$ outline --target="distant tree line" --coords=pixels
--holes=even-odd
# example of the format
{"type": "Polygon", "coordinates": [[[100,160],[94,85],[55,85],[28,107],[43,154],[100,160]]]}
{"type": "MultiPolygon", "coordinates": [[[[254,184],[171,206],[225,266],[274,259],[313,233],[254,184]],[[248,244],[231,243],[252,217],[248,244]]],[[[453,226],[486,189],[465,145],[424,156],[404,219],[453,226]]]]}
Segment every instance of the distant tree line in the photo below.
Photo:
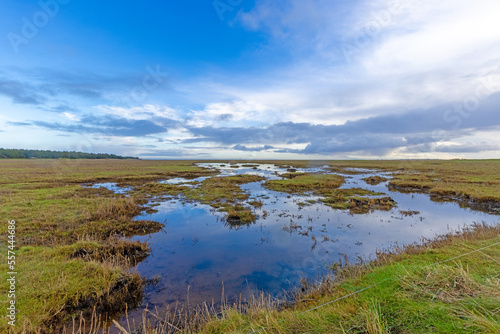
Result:
{"type": "Polygon", "coordinates": [[[0,148],[0,159],[28,159],[32,158],[45,159],[59,159],[63,158],[68,159],[139,159],[136,157],[124,157],[112,154],[100,153],[95,154],[93,153],[87,153],[71,151],[61,151],[39,150],[10,149],[0,148]]]}

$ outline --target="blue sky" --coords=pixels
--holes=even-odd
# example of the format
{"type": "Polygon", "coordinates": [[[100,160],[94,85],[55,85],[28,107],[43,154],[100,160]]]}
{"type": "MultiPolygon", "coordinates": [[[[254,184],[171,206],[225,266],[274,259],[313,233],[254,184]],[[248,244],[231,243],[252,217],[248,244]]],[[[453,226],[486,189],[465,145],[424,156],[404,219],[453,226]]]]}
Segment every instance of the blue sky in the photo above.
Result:
{"type": "Polygon", "coordinates": [[[149,1],[5,0],[0,3],[0,147],[105,152],[154,159],[254,159],[467,158],[499,158],[500,149],[500,22],[497,17],[500,5],[496,0],[417,1],[407,0],[338,1],[330,0],[177,0],[149,1]]]}

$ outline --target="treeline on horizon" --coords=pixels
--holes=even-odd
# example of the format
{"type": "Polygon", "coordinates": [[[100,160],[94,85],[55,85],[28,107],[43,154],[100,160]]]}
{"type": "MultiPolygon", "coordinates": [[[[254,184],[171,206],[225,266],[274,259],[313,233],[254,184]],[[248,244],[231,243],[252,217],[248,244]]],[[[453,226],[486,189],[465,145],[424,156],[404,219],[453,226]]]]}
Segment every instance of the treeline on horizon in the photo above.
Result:
{"type": "Polygon", "coordinates": [[[33,158],[44,159],[140,159],[136,157],[125,157],[112,154],[102,153],[87,153],[72,151],[61,151],[39,150],[11,149],[0,148],[0,159],[29,159],[33,158]]]}

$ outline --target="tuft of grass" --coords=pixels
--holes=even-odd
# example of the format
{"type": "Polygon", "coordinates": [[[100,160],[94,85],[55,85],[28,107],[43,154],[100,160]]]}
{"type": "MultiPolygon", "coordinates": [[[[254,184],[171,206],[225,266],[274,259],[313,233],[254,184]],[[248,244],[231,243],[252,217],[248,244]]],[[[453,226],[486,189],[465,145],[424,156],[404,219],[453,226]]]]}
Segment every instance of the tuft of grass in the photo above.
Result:
{"type": "Polygon", "coordinates": [[[361,179],[363,180],[368,184],[373,185],[377,185],[384,182],[388,181],[389,179],[384,177],[378,176],[369,176],[371,177],[361,179]]]}
{"type": "Polygon", "coordinates": [[[256,208],[261,208],[263,205],[262,201],[259,201],[255,200],[253,201],[249,201],[248,204],[256,208]]]}
{"type": "Polygon", "coordinates": [[[235,206],[234,208],[229,209],[227,218],[227,222],[231,224],[232,225],[238,225],[242,223],[244,224],[253,222],[256,218],[252,211],[243,207],[239,206],[235,206]]]}
{"type": "Polygon", "coordinates": [[[286,174],[283,174],[284,179],[280,180],[272,180],[266,181],[264,185],[269,189],[282,192],[295,193],[314,192],[321,193],[339,188],[345,181],[343,176],[332,174],[322,174],[300,173],[290,173],[286,174]]]}
{"type": "Polygon", "coordinates": [[[366,197],[369,196],[377,196],[384,195],[383,193],[379,193],[359,188],[350,188],[348,189],[339,189],[323,193],[324,198],[320,201],[331,207],[337,209],[350,210],[351,213],[358,214],[364,214],[374,210],[390,211],[397,203],[389,197],[366,197]]]}
{"type": "Polygon", "coordinates": [[[366,332],[369,334],[385,334],[390,333],[388,326],[387,321],[383,315],[382,310],[381,304],[376,300],[372,300],[366,308],[364,314],[366,321],[366,332]]]}

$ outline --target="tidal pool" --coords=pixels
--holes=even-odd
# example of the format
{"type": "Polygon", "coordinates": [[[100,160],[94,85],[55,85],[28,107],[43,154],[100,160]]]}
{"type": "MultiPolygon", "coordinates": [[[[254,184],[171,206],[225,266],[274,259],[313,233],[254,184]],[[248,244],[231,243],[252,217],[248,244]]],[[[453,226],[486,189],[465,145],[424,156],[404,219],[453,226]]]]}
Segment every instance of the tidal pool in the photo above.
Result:
{"type": "MultiPolygon", "coordinates": [[[[356,170],[345,175],[346,183],[340,188],[351,188],[356,187],[385,193],[398,203],[391,211],[375,211],[365,214],[352,214],[347,210],[335,210],[317,201],[318,197],[313,195],[293,195],[264,189],[263,181],[241,185],[242,189],[251,195],[248,201],[259,200],[263,206],[255,209],[256,223],[240,226],[233,226],[225,221],[225,214],[217,211],[209,206],[186,200],[182,196],[162,202],[154,208],[159,212],[150,215],[146,214],[136,218],[160,221],[167,224],[162,231],[151,235],[134,237],[135,240],[147,241],[152,247],[152,254],[137,266],[138,273],[149,279],[156,279],[157,283],[146,288],[143,304],[135,311],[129,311],[129,318],[141,319],[142,308],[162,310],[176,303],[193,305],[204,302],[220,302],[222,298],[230,302],[262,291],[278,296],[296,286],[301,278],[314,279],[326,274],[328,265],[348,258],[352,260],[373,258],[376,251],[392,247],[395,243],[404,244],[416,242],[468,226],[475,222],[493,224],[499,221],[498,216],[462,208],[458,204],[449,202],[441,203],[432,202],[427,194],[409,194],[391,191],[387,187],[387,182],[371,186],[361,179],[376,175],[391,178],[390,174],[371,170],[356,170]],[[419,211],[418,215],[403,215],[399,210],[419,211]]],[[[214,163],[199,163],[204,167],[219,170],[221,176],[240,174],[254,174],[270,179],[281,179],[280,175],[288,169],[269,164],[254,165],[214,163]]],[[[194,187],[205,178],[195,180],[175,179],[163,181],[172,184],[189,184],[194,187]]],[[[295,168],[299,171],[328,173],[330,169],[326,166],[318,168],[295,168]]]]}

